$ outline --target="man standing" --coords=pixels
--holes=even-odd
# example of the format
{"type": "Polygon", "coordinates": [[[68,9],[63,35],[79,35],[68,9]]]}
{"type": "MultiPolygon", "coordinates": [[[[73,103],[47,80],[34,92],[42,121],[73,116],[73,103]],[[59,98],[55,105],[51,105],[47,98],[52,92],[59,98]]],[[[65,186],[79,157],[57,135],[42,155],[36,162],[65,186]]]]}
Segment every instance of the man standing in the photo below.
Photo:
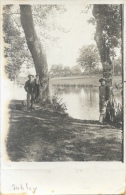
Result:
{"type": "Polygon", "coordinates": [[[34,98],[35,94],[35,87],[34,76],[32,75],[28,75],[28,79],[29,77],[28,81],[26,81],[24,88],[27,93],[27,110],[31,109],[29,108],[33,109],[34,98]],[[31,106],[30,104],[31,101],[31,106]]]}
{"type": "Polygon", "coordinates": [[[98,81],[102,84],[101,85],[99,88],[99,104],[100,116],[99,121],[100,123],[104,123],[105,121],[106,114],[106,110],[108,102],[108,101],[110,98],[110,88],[107,84],[106,86],[106,79],[104,78],[102,78],[98,81]]]}

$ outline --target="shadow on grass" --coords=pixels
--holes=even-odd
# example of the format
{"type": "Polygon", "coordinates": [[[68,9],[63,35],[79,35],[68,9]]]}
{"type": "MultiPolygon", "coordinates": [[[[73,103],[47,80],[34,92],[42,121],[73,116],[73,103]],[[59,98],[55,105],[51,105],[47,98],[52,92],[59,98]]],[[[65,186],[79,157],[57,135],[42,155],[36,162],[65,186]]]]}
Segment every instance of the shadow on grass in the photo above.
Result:
{"type": "Polygon", "coordinates": [[[6,146],[9,157],[11,161],[19,162],[17,161],[33,161],[37,162],[48,161],[122,161],[122,131],[108,125],[100,125],[98,121],[94,121],[80,120],[71,118],[64,114],[58,113],[51,110],[47,109],[36,110],[30,113],[25,111],[15,110],[10,109],[10,126],[8,134],[6,146]]]}

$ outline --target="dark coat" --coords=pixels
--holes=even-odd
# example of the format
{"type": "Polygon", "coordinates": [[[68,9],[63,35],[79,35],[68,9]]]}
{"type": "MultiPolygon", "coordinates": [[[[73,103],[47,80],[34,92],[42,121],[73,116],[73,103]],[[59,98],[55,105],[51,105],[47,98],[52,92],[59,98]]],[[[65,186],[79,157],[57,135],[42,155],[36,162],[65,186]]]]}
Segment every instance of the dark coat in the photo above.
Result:
{"type": "Polygon", "coordinates": [[[99,89],[99,99],[100,113],[102,111],[104,106],[105,106],[105,102],[108,100],[109,100],[111,94],[110,87],[105,85],[104,86],[100,86],[99,89]]]}
{"type": "Polygon", "coordinates": [[[104,99],[105,101],[109,100],[111,94],[110,91],[110,87],[108,86],[100,86],[99,89],[99,99],[104,99]]]}
{"type": "Polygon", "coordinates": [[[26,82],[24,87],[26,92],[31,93],[29,94],[35,93],[35,82],[30,82],[29,80],[27,81],[26,82]]]}

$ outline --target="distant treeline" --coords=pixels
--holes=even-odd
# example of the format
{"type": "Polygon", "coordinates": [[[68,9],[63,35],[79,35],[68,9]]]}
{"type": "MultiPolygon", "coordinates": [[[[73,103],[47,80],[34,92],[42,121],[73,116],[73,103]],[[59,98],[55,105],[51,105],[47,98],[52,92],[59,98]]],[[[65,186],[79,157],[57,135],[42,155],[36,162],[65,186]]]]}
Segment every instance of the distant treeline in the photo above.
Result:
{"type": "MultiPolygon", "coordinates": [[[[62,67],[64,66],[60,64],[58,65],[52,65],[51,70],[50,68],[49,74],[50,78],[57,77],[65,77],[80,76],[91,76],[95,75],[93,76],[102,75],[103,73],[103,72],[102,68],[96,67],[92,68],[89,72],[89,69],[87,69],[83,70],[81,66],[77,65],[73,67],[69,68],[71,67],[66,66],[62,67]]],[[[122,69],[121,65],[116,63],[114,66],[113,71],[114,69],[114,75],[116,75],[117,76],[122,74],[122,69]]]]}

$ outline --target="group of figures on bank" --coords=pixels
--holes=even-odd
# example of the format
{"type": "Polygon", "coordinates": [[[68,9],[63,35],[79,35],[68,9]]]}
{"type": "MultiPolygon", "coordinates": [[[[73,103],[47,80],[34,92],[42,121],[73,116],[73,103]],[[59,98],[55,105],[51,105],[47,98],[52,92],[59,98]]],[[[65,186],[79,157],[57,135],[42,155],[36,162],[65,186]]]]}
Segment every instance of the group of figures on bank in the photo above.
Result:
{"type": "Polygon", "coordinates": [[[26,82],[24,88],[27,93],[27,110],[32,109],[33,109],[33,104],[39,102],[40,88],[40,80],[39,75],[36,75],[35,79],[33,75],[28,75],[28,79],[29,78],[26,82]]]}
{"type": "MultiPolygon", "coordinates": [[[[110,121],[110,117],[112,121],[114,118],[115,110],[114,112],[114,107],[112,107],[112,99],[113,95],[112,90],[111,90],[109,85],[106,84],[106,80],[105,78],[101,78],[99,81],[101,85],[100,87],[99,85],[99,110],[100,114],[99,121],[100,123],[104,123],[110,121]],[[113,116],[113,119],[112,118],[113,116]]],[[[24,87],[26,92],[27,92],[27,110],[31,109],[35,109],[33,107],[33,104],[39,101],[40,91],[40,79],[38,74],[35,79],[33,75],[28,75],[28,79],[29,78],[26,82],[24,87]]]]}

